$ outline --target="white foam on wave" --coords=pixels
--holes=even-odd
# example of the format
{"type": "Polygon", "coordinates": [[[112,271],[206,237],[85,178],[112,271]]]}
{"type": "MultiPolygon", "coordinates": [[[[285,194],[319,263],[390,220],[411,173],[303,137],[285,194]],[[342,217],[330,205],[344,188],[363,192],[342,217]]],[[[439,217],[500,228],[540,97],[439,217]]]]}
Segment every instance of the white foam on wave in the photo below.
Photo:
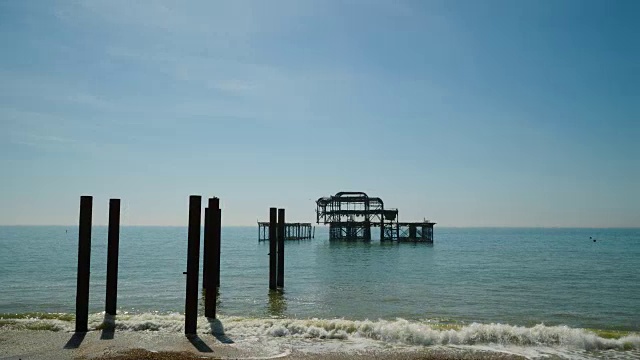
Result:
{"type": "Polygon", "coordinates": [[[417,322],[400,319],[392,321],[383,320],[373,321],[356,321],[341,319],[310,319],[306,320],[286,319],[269,320],[257,319],[230,318],[224,323],[226,332],[233,333],[310,338],[331,339],[345,339],[364,338],[395,344],[428,346],[437,345],[462,345],[493,344],[527,346],[557,346],[588,350],[597,350],[633,348],[640,349],[640,337],[636,334],[623,337],[619,339],[605,339],[589,331],[562,326],[546,326],[542,324],[531,327],[516,326],[501,324],[483,324],[475,323],[455,329],[442,329],[425,322],[417,322]]]}
{"type": "MultiPolygon", "coordinates": [[[[469,346],[480,348],[487,346],[498,351],[512,351],[530,357],[540,349],[557,349],[575,351],[623,351],[629,354],[637,354],[640,347],[640,335],[632,334],[616,339],[603,338],[590,331],[562,326],[546,326],[542,324],[528,327],[499,324],[485,324],[475,323],[464,326],[445,327],[426,321],[410,321],[402,319],[369,321],[357,321],[342,319],[260,319],[237,317],[226,317],[210,322],[202,316],[198,320],[198,333],[212,333],[255,343],[281,344],[284,338],[288,344],[298,344],[301,349],[331,350],[332,346],[338,346],[342,350],[348,347],[355,350],[374,347],[387,348],[391,346],[399,348],[405,347],[446,346],[450,347],[469,346]]],[[[169,314],[142,313],[138,314],[119,314],[115,322],[116,329],[122,331],[158,331],[182,333],[184,328],[184,315],[176,313],[169,314]]],[[[54,330],[73,331],[74,322],[51,319],[17,319],[3,326],[12,328],[40,328],[54,330]]],[[[95,330],[101,329],[107,324],[114,324],[112,319],[105,319],[104,314],[92,314],[89,318],[89,328],[95,330]]]]}

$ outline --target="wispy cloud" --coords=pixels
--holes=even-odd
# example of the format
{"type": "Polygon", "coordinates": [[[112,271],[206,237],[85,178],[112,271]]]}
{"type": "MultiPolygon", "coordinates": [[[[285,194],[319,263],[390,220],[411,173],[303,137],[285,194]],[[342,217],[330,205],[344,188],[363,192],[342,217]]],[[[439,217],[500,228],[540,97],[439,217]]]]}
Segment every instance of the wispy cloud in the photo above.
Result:
{"type": "Polygon", "coordinates": [[[223,91],[228,92],[237,93],[241,93],[256,89],[256,85],[247,81],[240,80],[236,79],[231,79],[229,80],[224,80],[210,84],[210,87],[223,91]]]}
{"type": "MultiPolygon", "coordinates": [[[[119,144],[97,139],[93,137],[86,137],[82,138],[63,135],[59,132],[55,135],[47,134],[43,132],[9,131],[7,138],[8,143],[15,146],[26,146],[30,148],[48,153],[59,153],[88,155],[93,156],[102,155],[106,155],[125,152],[128,146],[124,144],[119,144]]],[[[2,137],[0,137],[0,142],[2,141],[2,137]]]]}
{"type": "Polygon", "coordinates": [[[258,1],[191,1],[188,6],[180,2],[159,0],[153,1],[135,2],[120,0],[94,0],[96,1],[60,2],[55,11],[57,17],[64,21],[81,24],[92,23],[101,23],[108,26],[116,26],[115,30],[136,29],[139,33],[131,33],[132,37],[145,32],[161,32],[167,37],[202,35],[209,35],[208,42],[219,42],[229,40],[242,41],[258,34],[275,33],[288,29],[290,19],[315,13],[321,4],[317,2],[290,0],[278,2],[277,6],[270,2],[258,1]]]}
{"type": "Polygon", "coordinates": [[[19,145],[24,145],[49,151],[54,150],[72,150],[75,146],[83,144],[81,142],[71,138],[53,135],[46,135],[42,133],[32,133],[21,131],[9,131],[8,136],[9,143],[19,145]]]}
{"type": "Polygon", "coordinates": [[[15,132],[11,132],[10,135],[11,142],[15,144],[27,145],[37,147],[48,147],[51,145],[62,145],[75,144],[79,142],[73,139],[60,137],[59,136],[41,135],[36,134],[15,132]]]}
{"type": "Polygon", "coordinates": [[[114,109],[115,105],[101,97],[87,93],[77,93],[66,96],[66,100],[71,103],[91,107],[95,109],[103,109],[105,110],[110,109],[114,109]]]}
{"type": "MultiPolygon", "coordinates": [[[[60,103],[87,107],[93,110],[109,110],[115,108],[115,104],[101,96],[96,95],[87,89],[87,85],[62,77],[51,74],[44,75],[32,73],[14,72],[9,72],[5,71],[0,73],[0,80],[3,84],[3,88],[6,92],[5,96],[19,97],[25,99],[35,99],[39,101],[46,101],[54,103],[60,103]]],[[[16,106],[14,101],[11,106],[16,106]]]]}

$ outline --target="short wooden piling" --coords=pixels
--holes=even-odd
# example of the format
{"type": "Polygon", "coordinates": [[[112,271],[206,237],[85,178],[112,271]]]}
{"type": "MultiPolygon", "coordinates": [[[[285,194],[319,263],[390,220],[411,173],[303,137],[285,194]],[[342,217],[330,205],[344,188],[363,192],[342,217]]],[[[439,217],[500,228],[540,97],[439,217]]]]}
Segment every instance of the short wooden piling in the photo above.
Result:
{"type": "Polygon", "coordinates": [[[277,225],[278,233],[278,257],[277,261],[278,265],[277,272],[277,286],[281,288],[284,287],[284,283],[285,247],[285,232],[286,228],[285,215],[285,209],[278,209],[278,227],[277,225]]]}
{"type": "Polygon", "coordinates": [[[75,332],[88,332],[88,326],[89,293],[90,273],[91,232],[92,220],[92,196],[81,196],[80,203],[79,226],[78,249],[77,276],[76,303],[76,311],[75,332]]]}
{"type": "Polygon", "coordinates": [[[278,242],[277,235],[277,208],[270,208],[269,237],[269,289],[274,290],[277,288],[277,246],[278,242]]]}
{"type": "Polygon", "coordinates": [[[120,199],[110,199],[109,206],[108,233],[107,275],[106,280],[106,290],[105,313],[111,315],[116,315],[117,301],[117,290],[118,268],[119,246],[120,214],[120,199]]]}
{"type": "Polygon", "coordinates": [[[185,335],[195,335],[197,331],[198,297],[199,265],[200,231],[201,221],[201,196],[191,195],[189,202],[188,246],[186,280],[185,315],[185,335]]]}

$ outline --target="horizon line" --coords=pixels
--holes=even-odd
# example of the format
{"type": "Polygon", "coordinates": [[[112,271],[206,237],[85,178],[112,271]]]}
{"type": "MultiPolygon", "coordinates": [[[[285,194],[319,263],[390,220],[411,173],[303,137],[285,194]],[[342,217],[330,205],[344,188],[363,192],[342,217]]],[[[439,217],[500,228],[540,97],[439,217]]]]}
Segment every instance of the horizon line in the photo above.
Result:
{"type": "MultiPolygon", "coordinates": [[[[494,225],[481,225],[479,226],[436,226],[439,228],[458,228],[462,229],[485,228],[522,229],[640,229],[640,226],[516,226],[494,225]]],[[[0,227],[70,227],[78,227],[78,224],[65,225],[57,224],[0,224],[0,227]]],[[[185,228],[189,225],[160,225],[156,224],[152,225],[144,224],[130,224],[126,225],[120,224],[120,227],[152,227],[181,228],[185,228]]],[[[222,227],[253,227],[257,225],[222,225],[222,227]]],[[[103,227],[107,227],[109,224],[92,224],[92,226],[103,227]]],[[[314,226],[324,227],[328,224],[318,224],[310,223],[314,226]]],[[[201,228],[204,226],[201,223],[201,228]]]]}

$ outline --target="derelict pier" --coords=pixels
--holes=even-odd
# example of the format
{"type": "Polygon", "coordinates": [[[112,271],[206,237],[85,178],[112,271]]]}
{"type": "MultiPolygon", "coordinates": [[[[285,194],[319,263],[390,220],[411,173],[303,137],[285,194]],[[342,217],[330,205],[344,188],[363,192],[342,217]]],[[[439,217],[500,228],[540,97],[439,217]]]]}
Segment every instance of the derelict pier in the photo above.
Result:
{"type": "Polygon", "coordinates": [[[381,241],[394,241],[433,242],[433,226],[437,223],[426,220],[421,222],[399,222],[399,209],[385,208],[383,200],[378,197],[371,197],[363,192],[339,192],[332,196],[319,198],[316,202],[317,207],[316,212],[318,224],[328,224],[330,229],[330,240],[358,240],[371,241],[371,228],[379,227],[381,241]]]}

